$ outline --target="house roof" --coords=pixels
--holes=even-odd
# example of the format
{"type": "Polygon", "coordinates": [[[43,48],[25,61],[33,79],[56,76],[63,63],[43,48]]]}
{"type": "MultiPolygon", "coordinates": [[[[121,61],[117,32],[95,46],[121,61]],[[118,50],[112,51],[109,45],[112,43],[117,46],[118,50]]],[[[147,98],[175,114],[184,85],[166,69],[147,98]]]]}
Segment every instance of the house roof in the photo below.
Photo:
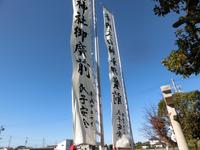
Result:
{"type": "Polygon", "coordinates": [[[149,139],[149,141],[158,140],[160,140],[156,137],[153,137],[149,139]]]}

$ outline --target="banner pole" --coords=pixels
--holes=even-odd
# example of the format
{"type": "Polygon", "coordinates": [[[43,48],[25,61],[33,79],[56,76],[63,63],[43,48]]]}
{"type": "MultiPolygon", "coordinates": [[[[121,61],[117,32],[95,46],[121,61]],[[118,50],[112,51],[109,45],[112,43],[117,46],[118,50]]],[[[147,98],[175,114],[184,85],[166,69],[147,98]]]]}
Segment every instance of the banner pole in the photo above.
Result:
{"type": "Polygon", "coordinates": [[[99,129],[98,129],[100,133],[100,150],[103,150],[104,144],[104,133],[103,124],[102,111],[101,94],[100,77],[100,66],[99,49],[98,37],[97,30],[97,24],[96,9],[96,5],[95,0],[93,0],[93,17],[94,33],[94,43],[95,53],[96,69],[96,81],[97,101],[98,115],[99,129]]]}

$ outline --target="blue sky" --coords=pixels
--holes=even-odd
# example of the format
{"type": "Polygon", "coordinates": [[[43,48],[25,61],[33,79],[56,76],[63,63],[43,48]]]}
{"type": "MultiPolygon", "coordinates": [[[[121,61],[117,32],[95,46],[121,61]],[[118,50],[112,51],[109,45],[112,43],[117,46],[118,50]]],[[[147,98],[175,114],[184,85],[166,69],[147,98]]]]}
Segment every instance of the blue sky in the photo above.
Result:
{"type": "MultiPolygon", "coordinates": [[[[7,147],[9,136],[12,136],[11,145],[23,145],[27,136],[28,138],[28,145],[37,146],[41,146],[43,137],[47,144],[54,144],[66,138],[72,138],[71,88],[71,76],[72,72],[71,61],[70,38],[72,15],[72,4],[71,0],[0,0],[0,124],[4,125],[6,130],[3,134],[3,138],[0,142],[0,146],[5,145],[7,147]]],[[[101,3],[107,6],[113,13],[115,17],[118,39],[126,85],[129,103],[133,132],[135,141],[146,140],[140,130],[144,121],[144,109],[153,104],[157,104],[161,98],[160,85],[171,83],[169,79],[174,78],[182,87],[182,91],[188,91],[196,89],[200,89],[200,76],[192,77],[188,79],[184,79],[169,72],[159,63],[174,47],[175,31],[170,25],[176,20],[176,16],[170,15],[164,18],[155,17],[152,11],[154,3],[150,0],[128,0],[124,1],[120,0],[97,0],[97,6],[98,28],[100,48],[102,97],[103,109],[103,115],[106,143],[111,143],[111,111],[107,53],[103,37],[103,23],[101,3]]]]}

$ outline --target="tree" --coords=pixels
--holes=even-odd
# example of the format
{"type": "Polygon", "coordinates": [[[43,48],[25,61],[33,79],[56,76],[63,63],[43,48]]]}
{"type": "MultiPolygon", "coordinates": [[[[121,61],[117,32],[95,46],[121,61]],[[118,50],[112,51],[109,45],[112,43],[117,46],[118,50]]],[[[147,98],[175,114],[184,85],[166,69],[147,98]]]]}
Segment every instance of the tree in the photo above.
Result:
{"type": "Polygon", "coordinates": [[[111,143],[108,147],[109,150],[112,150],[113,149],[113,145],[111,143]]]}
{"type": "Polygon", "coordinates": [[[138,142],[135,144],[135,148],[138,149],[142,149],[142,142],[138,142]]]}
{"type": "MultiPolygon", "coordinates": [[[[174,107],[175,107],[177,112],[177,116],[176,118],[178,122],[179,122],[181,126],[186,139],[188,143],[188,144],[195,145],[194,143],[197,143],[198,140],[200,140],[200,91],[191,91],[193,92],[179,93],[175,93],[173,96],[174,103],[174,107]]],[[[170,120],[169,120],[167,111],[166,106],[164,100],[161,100],[159,103],[157,108],[155,107],[150,107],[152,108],[146,110],[146,122],[143,130],[145,134],[151,137],[159,137],[159,139],[167,145],[172,145],[174,147],[175,143],[171,138],[170,120]]]]}
{"type": "Polygon", "coordinates": [[[171,139],[170,134],[169,134],[171,129],[169,128],[169,124],[166,120],[167,117],[163,117],[158,115],[158,112],[156,107],[152,106],[151,108],[147,109],[146,108],[145,114],[145,118],[146,122],[145,122],[143,127],[142,130],[146,137],[150,139],[155,137],[159,138],[160,142],[165,143],[165,145],[169,145],[173,146],[177,144],[171,139]]]}
{"type": "MultiPolygon", "coordinates": [[[[174,106],[176,108],[177,116],[176,118],[178,122],[179,122],[181,126],[186,139],[188,143],[193,144],[199,140],[200,140],[200,97],[200,91],[191,91],[193,92],[181,93],[175,93],[173,96],[174,103],[175,101],[174,106]]],[[[158,105],[158,116],[159,116],[163,118],[168,118],[167,115],[166,106],[164,100],[163,101],[162,99],[158,105]]],[[[165,122],[165,124],[169,124],[170,123],[168,119],[166,119],[165,122]]]]}
{"type": "Polygon", "coordinates": [[[200,1],[198,0],[153,0],[155,3],[154,11],[155,15],[160,16],[165,16],[170,13],[175,13],[180,15],[179,19],[173,24],[173,28],[177,28],[176,33],[176,42],[177,48],[176,50],[172,50],[168,57],[163,60],[162,63],[169,70],[177,74],[182,75],[185,77],[188,77],[193,74],[198,75],[200,72],[200,1]]]}
{"type": "Polygon", "coordinates": [[[177,119],[180,123],[182,127],[183,131],[184,134],[187,140],[194,139],[200,139],[200,100],[200,91],[192,91],[194,92],[182,93],[178,93],[174,95],[175,105],[176,110],[178,114],[177,117],[177,119]]]}

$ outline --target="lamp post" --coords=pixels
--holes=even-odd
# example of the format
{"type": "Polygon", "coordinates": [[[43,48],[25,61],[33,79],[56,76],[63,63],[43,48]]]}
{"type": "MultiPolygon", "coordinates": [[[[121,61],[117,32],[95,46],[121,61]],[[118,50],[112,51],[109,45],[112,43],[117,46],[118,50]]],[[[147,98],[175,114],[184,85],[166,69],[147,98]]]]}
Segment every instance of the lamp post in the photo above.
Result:
{"type": "Polygon", "coordinates": [[[162,95],[163,95],[167,110],[168,114],[173,130],[175,134],[176,139],[179,150],[188,150],[188,147],[183,133],[180,125],[178,121],[175,119],[177,115],[176,111],[174,107],[173,95],[172,94],[170,85],[164,85],[166,86],[161,86],[162,95]]]}

